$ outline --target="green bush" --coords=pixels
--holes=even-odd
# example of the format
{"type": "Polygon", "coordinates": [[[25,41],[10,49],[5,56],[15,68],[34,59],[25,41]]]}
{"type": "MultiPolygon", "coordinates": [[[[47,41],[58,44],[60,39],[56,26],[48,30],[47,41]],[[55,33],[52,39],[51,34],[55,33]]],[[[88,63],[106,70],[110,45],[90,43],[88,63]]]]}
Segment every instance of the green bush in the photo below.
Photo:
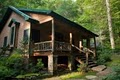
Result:
{"type": "Polygon", "coordinates": [[[25,69],[24,68],[25,64],[24,66],[24,59],[20,54],[14,53],[7,59],[6,64],[6,66],[12,70],[13,70],[13,71],[12,75],[15,76],[19,74],[22,74],[23,73],[25,69]]]}
{"type": "Polygon", "coordinates": [[[87,72],[88,70],[87,64],[83,63],[85,64],[82,64],[78,65],[78,69],[77,70],[81,72],[87,72]]]}
{"type": "Polygon", "coordinates": [[[43,62],[42,64],[42,59],[37,59],[38,63],[37,61],[36,67],[38,70],[42,69],[44,66],[43,62]]]}
{"type": "Polygon", "coordinates": [[[25,59],[26,61],[25,57],[23,57],[22,53],[21,55],[21,50],[18,50],[18,49],[14,51],[13,52],[10,56],[4,57],[6,56],[0,56],[0,80],[5,80],[6,77],[16,77],[18,75],[23,75],[30,71],[33,72],[39,72],[43,67],[44,66],[41,59],[36,60],[38,61],[36,65],[35,65],[31,63],[29,65],[29,69],[26,73],[26,68],[25,59]]]}
{"type": "Polygon", "coordinates": [[[97,47],[97,64],[100,64],[98,65],[103,64],[107,64],[105,63],[111,61],[111,57],[112,53],[111,55],[112,51],[112,50],[108,48],[103,47],[99,47],[98,49],[97,47]]]}
{"type": "Polygon", "coordinates": [[[100,64],[106,64],[106,62],[111,61],[111,57],[110,59],[111,55],[112,54],[103,53],[105,54],[100,54],[98,57],[97,63],[100,64]]]}
{"type": "Polygon", "coordinates": [[[33,72],[39,72],[44,66],[44,64],[43,64],[41,59],[37,59],[37,64],[30,63],[29,66],[29,67],[32,73],[33,72]]]}
{"type": "Polygon", "coordinates": [[[4,80],[6,77],[10,77],[11,75],[11,71],[12,73],[11,69],[7,68],[6,66],[0,65],[0,80],[4,80]]]}

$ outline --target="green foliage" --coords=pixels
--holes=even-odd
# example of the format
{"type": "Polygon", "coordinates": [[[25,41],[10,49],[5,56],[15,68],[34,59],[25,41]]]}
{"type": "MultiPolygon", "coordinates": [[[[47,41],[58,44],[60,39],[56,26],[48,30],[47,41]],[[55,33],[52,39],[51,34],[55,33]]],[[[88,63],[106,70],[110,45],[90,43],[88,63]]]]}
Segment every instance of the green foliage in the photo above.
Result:
{"type": "Polygon", "coordinates": [[[114,66],[118,66],[120,63],[120,55],[118,54],[112,54],[111,59],[111,61],[107,63],[107,66],[111,66],[109,67],[114,66]]]}
{"type": "Polygon", "coordinates": [[[99,47],[97,51],[97,64],[107,64],[105,63],[111,61],[112,50],[110,49],[108,49],[104,47],[99,47]]]}
{"type": "Polygon", "coordinates": [[[18,78],[23,78],[29,80],[36,80],[39,75],[40,77],[40,74],[36,73],[28,73],[30,74],[18,75],[16,78],[20,79],[18,78]]]}
{"type": "Polygon", "coordinates": [[[43,69],[44,65],[45,64],[43,64],[41,59],[37,59],[37,64],[30,63],[29,66],[31,72],[39,72],[43,69]]]}
{"type": "Polygon", "coordinates": [[[42,59],[37,59],[38,63],[37,61],[36,68],[38,68],[38,70],[42,69],[44,66],[43,62],[42,64],[42,59]]]}
{"type": "Polygon", "coordinates": [[[0,65],[0,80],[4,80],[6,77],[10,77],[11,76],[11,72],[13,72],[8,68],[6,66],[0,65]]]}
{"type": "Polygon", "coordinates": [[[81,72],[87,72],[88,70],[87,64],[83,63],[83,64],[78,65],[78,69],[77,70],[81,72]]]}
{"type": "Polygon", "coordinates": [[[14,53],[7,59],[6,64],[6,66],[12,70],[13,70],[13,74],[11,75],[15,76],[19,74],[22,74],[23,73],[25,69],[24,68],[25,64],[24,63],[24,59],[20,54],[14,53]]]}
{"type": "Polygon", "coordinates": [[[22,51],[22,54],[27,54],[29,49],[28,40],[23,40],[22,42],[21,40],[20,47],[20,51],[22,51]]]}
{"type": "Polygon", "coordinates": [[[9,49],[9,46],[4,46],[6,47],[2,47],[0,50],[0,56],[3,55],[5,55],[6,51],[10,50],[9,49]]]}

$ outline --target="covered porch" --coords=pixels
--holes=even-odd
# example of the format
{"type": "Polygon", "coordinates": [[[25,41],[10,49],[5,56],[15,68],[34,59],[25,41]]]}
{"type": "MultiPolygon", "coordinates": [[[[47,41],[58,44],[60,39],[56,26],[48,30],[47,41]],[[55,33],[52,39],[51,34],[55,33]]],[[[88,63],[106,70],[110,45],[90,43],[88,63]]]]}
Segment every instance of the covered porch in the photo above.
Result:
{"type": "Polygon", "coordinates": [[[84,48],[89,49],[89,50],[94,52],[93,56],[95,57],[96,55],[96,44],[95,35],[94,35],[89,31],[87,32],[85,28],[81,28],[81,26],[78,26],[78,25],[71,22],[67,22],[63,20],[61,20],[54,18],[54,19],[52,18],[48,20],[40,23],[38,24],[31,24],[30,38],[31,40],[30,44],[33,44],[30,47],[30,49],[34,49],[33,50],[31,54],[34,56],[47,56],[48,58],[48,70],[52,75],[54,70],[57,70],[58,61],[58,57],[61,58],[58,56],[63,56],[63,57],[67,56],[68,63],[67,66],[68,66],[71,71],[72,69],[73,64],[74,66],[72,59],[71,61],[72,57],[74,59],[76,55],[82,54],[84,52],[84,48]],[[92,47],[91,45],[92,42],[92,47]]]}

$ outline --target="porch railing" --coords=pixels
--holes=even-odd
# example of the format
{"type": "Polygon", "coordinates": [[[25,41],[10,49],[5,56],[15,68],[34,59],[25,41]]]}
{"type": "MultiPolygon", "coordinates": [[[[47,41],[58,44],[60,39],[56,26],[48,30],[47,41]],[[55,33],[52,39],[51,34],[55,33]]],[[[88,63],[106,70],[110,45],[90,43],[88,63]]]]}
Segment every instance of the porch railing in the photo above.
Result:
{"type": "MultiPolygon", "coordinates": [[[[35,46],[34,52],[35,51],[51,51],[52,49],[52,41],[45,41],[43,42],[39,42],[34,44],[35,46]]],[[[70,51],[71,49],[71,45],[69,43],[63,42],[55,41],[55,51],[70,51]]]]}
{"type": "Polygon", "coordinates": [[[43,42],[39,42],[34,44],[35,46],[34,52],[35,51],[48,51],[52,50],[52,41],[45,41],[43,42]]]}
{"type": "Polygon", "coordinates": [[[70,43],[63,42],[57,41],[55,41],[55,50],[60,51],[71,51],[71,47],[70,43]]]}

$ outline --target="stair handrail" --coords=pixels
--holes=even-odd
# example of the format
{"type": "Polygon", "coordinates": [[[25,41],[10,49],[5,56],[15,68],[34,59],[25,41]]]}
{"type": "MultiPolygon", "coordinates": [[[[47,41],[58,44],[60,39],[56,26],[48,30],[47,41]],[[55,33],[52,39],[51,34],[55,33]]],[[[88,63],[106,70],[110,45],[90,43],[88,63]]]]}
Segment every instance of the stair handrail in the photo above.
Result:
{"type": "Polygon", "coordinates": [[[94,52],[88,48],[87,47],[83,47],[83,50],[76,46],[72,44],[72,47],[74,47],[78,50],[84,53],[88,52],[93,53],[93,54],[95,58],[95,52],[94,52]]]}
{"type": "Polygon", "coordinates": [[[81,52],[85,53],[84,50],[83,50],[76,46],[72,44],[72,47],[74,47],[81,52]]]}
{"type": "Polygon", "coordinates": [[[72,44],[72,47],[74,47],[78,50],[84,53],[85,53],[86,57],[86,64],[88,64],[89,53],[93,53],[94,59],[95,57],[95,53],[91,50],[85,47],[83,47],[83,50],[76,46],[72,44]]]}
{"type": "Polygon", "coordinates": [[[93,54],[94,58],[95,56],[95,52],[86,47],[85,47],[82,49],[93,54]]]}

